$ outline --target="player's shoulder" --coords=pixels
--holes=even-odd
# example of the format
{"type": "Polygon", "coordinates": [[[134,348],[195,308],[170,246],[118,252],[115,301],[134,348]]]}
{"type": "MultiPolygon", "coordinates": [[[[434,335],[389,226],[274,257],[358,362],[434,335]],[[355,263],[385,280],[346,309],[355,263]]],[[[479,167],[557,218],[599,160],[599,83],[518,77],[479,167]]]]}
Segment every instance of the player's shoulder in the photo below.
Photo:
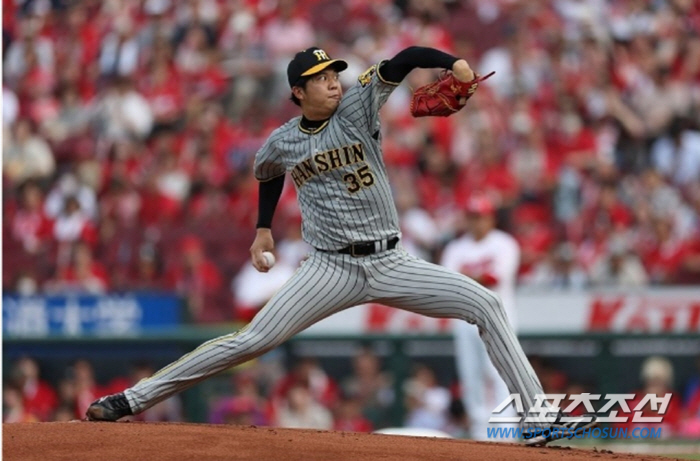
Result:
{"type": "Polygon", "coordinates": [[[279,141],[284,139],[288,139],[292,135],[298,131],[297,129],[301,116],[297,116],[292,118],[280,126],[275,129],[269,134],[268,139],[268,144],[274,144],[279,141]]]}
{"type": "Polygon", "coordinates": [[[518,246],[517,241],[511,234],[499,229],[495,229],[490,232],[490,238],[500,244],[515,246],[518,246]]]}
{"type": "Polygon", "coordinates": [[[357,79],[357,85],[364,87],[370,84],[372,81],[373,76],[377,73],[378,64],[373,64],[360,74],[357,79]]]}
{"type": "Polygon", "coordinates": [[[289,133],[294,131],[298,126],[301,116],[295,116],[271,132],[270,138],[282,137],[289,134],[289,133]]]}
{"type": "Polygon", "coordinates": [[[383,77],[380,70],[381,66],[388,60],[383,60],[366,68],[357,78],[354,85],[352,85],[344,95],[344,98],[351,99],[357,94],[361,93],[365,88],[379,84],[387,85],[393,87],[397,86],[401,83],[391,82],[383,77]]]}
{"type": "Polygon", "coordinates": [[[389,60],[387,59],[383,59],[377,63],[372,65],[363,72],[359,76],[357,80],[357,84],[361,87],[365,87],[374,81],[385,85],[392,86],[398,86],[401,82],[393,82],[388,80],[383,77],[381,70],[382,66],[389,60]]]}

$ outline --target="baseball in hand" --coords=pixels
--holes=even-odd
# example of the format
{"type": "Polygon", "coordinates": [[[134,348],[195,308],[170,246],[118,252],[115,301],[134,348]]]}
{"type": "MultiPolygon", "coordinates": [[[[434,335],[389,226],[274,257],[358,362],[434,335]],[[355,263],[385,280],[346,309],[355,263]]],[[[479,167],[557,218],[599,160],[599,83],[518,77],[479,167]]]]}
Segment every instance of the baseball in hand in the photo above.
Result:
{"type": "Polygon", "coordinates": [[[268,251],[266,251],[262,253],[262,255],[266,262],[268,268],[272,268],[274,265],[276,261],[274,254],[268,251]]]}

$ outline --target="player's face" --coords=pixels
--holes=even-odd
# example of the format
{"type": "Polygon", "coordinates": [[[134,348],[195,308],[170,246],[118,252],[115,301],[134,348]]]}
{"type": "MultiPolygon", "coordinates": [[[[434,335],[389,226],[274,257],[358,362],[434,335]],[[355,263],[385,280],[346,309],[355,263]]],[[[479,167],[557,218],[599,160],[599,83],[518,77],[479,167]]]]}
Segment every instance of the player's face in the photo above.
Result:
{"type": "Polygon", "coordinates": [[[302,102],[302,108],[307,118],[329,118],[337,108],[343,95],[338,72],[332,69],[326,69],[311,77],[307,83],[305,89],[301,89],[301,95],[296,95],[302,102]]]}
{"type": "Polygon", "coordinates": [[[468,213],[469,227],[471,233],[475,238],[479,239],[484,237],[494,226],[494,217],[488,214],[472,213],[468,213]]]}

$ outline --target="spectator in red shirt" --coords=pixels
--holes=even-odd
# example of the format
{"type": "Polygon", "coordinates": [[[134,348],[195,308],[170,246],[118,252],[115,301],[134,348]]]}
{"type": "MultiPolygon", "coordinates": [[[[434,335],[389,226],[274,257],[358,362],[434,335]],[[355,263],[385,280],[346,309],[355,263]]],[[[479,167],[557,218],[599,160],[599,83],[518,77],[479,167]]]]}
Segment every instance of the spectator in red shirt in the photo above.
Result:
{"type": "Polygon", "coordinates": [[[677,280],[675,280],[679,283],[700,285],[700,235],[699,235],[689,241],[685,246],[681,257],[680,268],[677,280]]]}
{"type": "Polygon", "coordinates": [[[158,247],[151,243],[143,243],[138,250],[138,254],[131,270],[128,285],[131,290],[164,290],[167,284],[164,280],[164,266],[162,253],[158,247]]]}
{"type": "Polygon", "coordinates": [[[18,193],[19,197],[20,207],[15,214],[11,217],[12,235],[17,241],[21,242],[22,246],[26,252],[34,254],[42,251],[50,241],[51,233],[53,226],[51,221],[46,215],[43,210],[43,192],[36,182],[29,181],[20,186],[18,193]]]}
{"type": "Polygon", "coordinates": [[[430,210],[436,215],[446,214],[451,210],[461,209],[460,195],[462,191],[459,180],[457,167],[444,150],[432,141],[427,141],[420,165],[421,172],[416,182],[416,187],[420,196],[420,203],[423,208],[430,210]]]}
{"type": "Polygon", "coordinates": [[[40,377],[40,369],[36,360],[30,357],[22,357],[15,363],[11,374],[13,383],[20,392],[23,406],[25,412],[34,416],[39,420],[44,421],[49,421],[53,412],[58,404],[56,393],[50,385],[40,377]]]}
{"type": "Polygon", "coordinates": [[[37,61],[37,57],[32,50],[28,50],[26,57],[28,69],[27,73],[24,75],[20,84],[19,91],[24,103],[25,112],[29,119],[38,126],[42,125],[44,121],[55,117],[59,109],[59,103],[54,95],[54,91],[56,84],[56,77],[53,72],[38,65],[37,61]]]}
{"type": "Polygon", "coordinates": [[[609,229],[608,234],[612,231],[626,229],[632,222],[632,214],[626,205],[619,199],[617,188],[614,184],[603,184],[599,189],[596,201],[583,212],[582,221],[589,224],[599,222],[609,229]]]}
{"type": "Polygon", "coordinates": [[[373,423],[363,416],[362,410],[362,404],[359,398],[343,397],[340,401],[335,414],[333,429],[337,431],[366,432],[371,432],[373,429],[373,423]]]}
{"type": "Polygon", "coordinates": [[[3,386],[3,423],[17,423],[36,422],[40,421],[39,418],[27,409],[23,402],[21,390],[12,385],[7,384],[3,386]]]}
{"type": "Polygon", "coordinates": [[[74,246],[72,263],[64,269],[59,269],[59,273],[55,279],[47,282],[46,289],[49,291],[74,291],[97,294],[105,293],[110,288],[109,277],[107,271],[99,262],[94,260],[90,246],[84,242],[79,242],[74,246]]]}
{"type": "Polygon", "coordinates": [[[323,405],[330,408],[334,407],[338,400],[339,396],[339,389],[337,384],[323,369],[315,358],[309,357],[301,359],[291,371],[283,379],[277,386],[275,395],[280,396],[286,395],[290,388],[299,383],[302,383],[307,386],[314,399],[323,405]]]}
{"type": "Polygon", "coordinates": [[[179,75],[169,62],[167,55],[156,55],[153,60],[146,75],[141,84],[141,90],[153,113],[154,119],[154,130],[164,127],[171,127],[180,120],[183,115],[185,103],[185,97],[183,85],[179,75]]]}
{"type": "Polygon", "coordinates": [[[58,21],[54,33],[57,68],[75,63],[83,70],[94,63],[100,54],[100,32],[98,23],[89,19],[88,5],[82,2],[76,2],[69,5],[62,21],[58,21]]]}
{"type": "Polygon", "coordinates": [[[102,218],[103,220],[107,217],[114,218],[117,222],[125,227],[130,228],[137,224],[142,202],[140,195],[130,183],[118,178],[113,178],[109,183],[107,189],[103,194],[99,202],[102,218]]]}
{"type": "Polygon", "coordinates": [[[496,204],[499,209],[513,205],[518,196],[519,190],[519,184],[508,168],[504,154],[494,133],[482,129],[478,134],[478,152],[477,157],[468,167],[460,182],[468,184],[471,189],[485,192],[496,204]]]}
{"type": "Polygon", "coordinates": [[[179,246],[181,256],[178,264],[169,271],[168,278],[170,286],[183,296],[191,319],[196,322],[206,322],[221,321],[227,318],[230,314],[218,303],[217,294],[222,285],[222,278],[217,267],[205,254],[203,243],[198,237],[190,235],[181,240],[179,246]]]}
{"type": "Polygon", "coordinates": [[[596,147],[594,134],[590,129],[584,126],[581,115],[575,109],[572,99],[564,98],[561,103],[561,109],[557,115],[557,130],[550,136],[548,144],[548,154],[551,167],[557,170],[564,164],[571,166],[578,170],[585,170],[595,165],[596,157],[596,147]]]}
{"type": "Polygon", "coordinates": [[[642,256],[645,265],[650,277],[650,281],[657,284],[670,283],[674,282],[680,271],[683,258],[687,249],[684,241],[674,234],[671,218],[658,216],[654,220],[655,243],[651,250],[642,256]]]}
{"type": "Polygon", "coordinates": [[[555,241],[555,232],[549,223],[546,210],[536,204],[532,205],[522,205],[513,212],[512,219],[514,225],[512,231],[521,248],[521,260],[519,272],[519,276],[530,276],[540,264],[548,265],[555,256],[552,252],[555,241]]]}
{"type": "Polygon", "coordinates": [[[204,60],[203,65],[193,75],[189,88],[188,94],[194,95],[202,100],[216,100],[221,97],[225,92],[228,81],[228,77],[224,72],[220,65],[221,59],[220,52],[215,48],[209,48],[203,53],[204,60]]]}

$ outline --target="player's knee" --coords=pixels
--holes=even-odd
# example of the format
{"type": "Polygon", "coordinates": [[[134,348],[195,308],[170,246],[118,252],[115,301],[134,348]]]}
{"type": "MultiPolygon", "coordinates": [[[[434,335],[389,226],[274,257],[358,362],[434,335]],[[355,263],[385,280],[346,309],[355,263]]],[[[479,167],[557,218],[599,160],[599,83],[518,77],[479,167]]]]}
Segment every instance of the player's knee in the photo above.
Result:
{"type": "Polygon", "coordinates": [[[494,291],[470,279],[465,279],[465,284],[461,292],[472,300],[484,304],[495,305],[501,303],[500,296],[494,291]]]}
{"type": "Polygon", "coordinates": [[[485,303],[488,305],[489,309],[492,313],[496,313],[500,317],[505,318],[506,313],[501,297],[496,293],[488,289],[488,293],[485,297],[485,303]]]}
{"type": "Polygon", "coordinates": [[[263,354],[277,346],[277,343],[274,336],[253,330],[247,330],[237,337],[235,342],[232,345],[233,348],[243,348],[248,354],[257,355],[263,354]]]}
{"type": "MultiPolygon", "coordinates": [[[[505,315],[505,310],[501,298],[497,293],[478,284],[476,288],[472,287],[464,291],[464,297],[462,305],[465,306],[465,319],[471,323],[479,323],[477,318],[477,321],[472,320],[474,307],[476,305],[478,311],[485,311],[489,314],[486,318],[493,318],[494,312],[498,316],[505,315]]],[[[476,316],[480,318],[484,318],[483,316],[476,316]]]]}
{"type": "Polygon", "coordinates": [[[504,311],[504,306],[501,298],[499,294],[493,291],[489,290],[487,303],[491,306],[493,310],[504,311]]]}

